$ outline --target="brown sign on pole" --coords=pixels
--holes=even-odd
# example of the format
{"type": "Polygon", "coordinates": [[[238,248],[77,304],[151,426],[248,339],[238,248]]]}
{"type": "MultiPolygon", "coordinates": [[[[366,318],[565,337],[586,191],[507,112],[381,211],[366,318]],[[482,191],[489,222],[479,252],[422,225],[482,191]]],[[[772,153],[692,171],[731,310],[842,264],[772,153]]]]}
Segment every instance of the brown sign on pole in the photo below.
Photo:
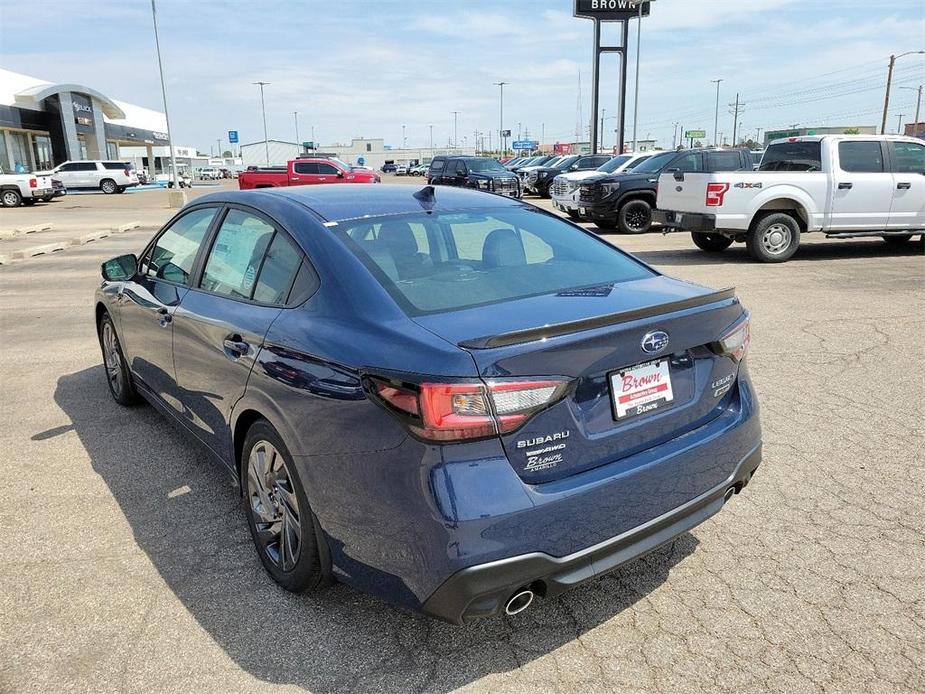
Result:
{"type": "MultiPolygon", "coordinates": [[[[574,0],[574,17],[595,19],[603,21],[615,21],[626,20],[639,17],[639,0],[574,0]]],[[[650,2],[645,0],[642,4],[642,16],[648,16],[650,12],[650,2]]]]}

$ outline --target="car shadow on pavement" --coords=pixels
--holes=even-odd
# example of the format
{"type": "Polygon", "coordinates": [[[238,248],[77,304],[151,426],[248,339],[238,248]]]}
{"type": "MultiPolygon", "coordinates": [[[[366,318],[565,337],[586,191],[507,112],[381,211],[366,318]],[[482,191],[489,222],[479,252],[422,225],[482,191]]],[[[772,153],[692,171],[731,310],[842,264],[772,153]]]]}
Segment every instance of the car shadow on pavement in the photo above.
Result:
{"type": "MultiPolygon", "coordinates": [[[[508,672],[568,644],[586,632],[615,617],[661,585],[672,568],[695,550],[699,542],[688,533],[607,575],[575,589],[555,600],[541,601],[520,615],[486,620],[462,628],[397,608],[339,584],[312,595],[295,595],[278,588],[265,573],[251,543],[238,493],[225,470],[149,405],[125,409],[110,400],[101,365],[63,376],[58,380],[54,400],[69,417],[96,473],[104,480],[131,527],[136,541],[180,603],[243,670],[266,683],[292,684],[317,692],[362,691],[444,691],[461,687],[489,674],[508,672]]],[[[160,601],[164,614],[149,615],[147,621],[158,625],[147,638],[162,639],[169,650],[179,627],[168,622],[179,612],[169,598],[160,601]]],[[[197,650],[195,633],[172,647],[197,650]]]]}
{"type": "MultiPolygon", "coordinates": [[[[788,263],[796,263],[802,261],[847,260],[867,258],[909,257],[922,254],[922,246],[916,241],[911,241],[899,247],[893,247],[880,240],[848,241],[834,239],[826,242],[803,243],[788,263]]],[[[658,266],[716,265],[734,262],[757,264],[749,255],[744,244],[734,244],[722,252],[709,253],[696,249],[691,241],[690,249],[654,250],[632,250],[633,255],[650,264],[658,266]]],[[[621,236],[617,235],[607,238],[616,245],[620,247],[621,236]]]]}

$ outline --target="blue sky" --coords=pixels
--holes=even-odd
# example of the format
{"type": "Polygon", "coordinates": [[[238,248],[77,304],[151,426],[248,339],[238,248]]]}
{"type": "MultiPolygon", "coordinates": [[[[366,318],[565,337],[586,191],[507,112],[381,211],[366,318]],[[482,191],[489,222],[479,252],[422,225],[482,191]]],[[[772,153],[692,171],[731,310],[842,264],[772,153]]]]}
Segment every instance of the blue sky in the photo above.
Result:
{"type": "MultiPolygon", "coordinates": [[[[453,136],[453,111],[459,111],[459,140],[498,126],[498,81],[505,80],[505,127],[551,142],[575,138],[579,71],[582,79],[582,120],[590,118],[591,22],[571,18],[572,0],[341,0],[286,2],[281,0],[157,1],[174,141],[207,150],[230,129],[238,129],[244,142],[263,139],[256,80],[265,80],[270,138],[295,139],[293,111],[299,111],[300,139],[309,139],[311,125],[322,144],[348,141],[351,136],[385,137],[387,144],[401,145],[403,124],[409,146],[428,146],[431,123],[438,145],[453,136]]],[[[888,55],[925,48],[925,3],[918,0],[654,0],[651,17],[643,19],[639,137],[650,135],[669,147],[675,122],[712,132],[715,89],[709,80],[723,77],[719,129],[730,135],[733,121],[726,105],[739,91],[745,106],[740,120],[747,132],[789,125],[879,124],[888,55]]],[[[45,13],[23,12],[22,0],[0,0],[0,66],[50,81],[84,83],[116,98],[152,108],[162,108],[148,0],[70,0],[45,13]]],[[[603,68],[606,143],[612,143],[616,124],[618,73],[616,56],[609,56],[603,68]]],[[[897,63],[896,87],[914,87],[925,82],[925,56],[906,56],[897,63]]],[[[888,122],[893,129],[901,112],[909,122],[915,113],[915,92],[896,88],[888,122]]],[[[632,79],[635,57],[631,52],[627,139],[632,133],[632,79]]],[[[635,48],[635,21],[629,43],[635,48]]]]}

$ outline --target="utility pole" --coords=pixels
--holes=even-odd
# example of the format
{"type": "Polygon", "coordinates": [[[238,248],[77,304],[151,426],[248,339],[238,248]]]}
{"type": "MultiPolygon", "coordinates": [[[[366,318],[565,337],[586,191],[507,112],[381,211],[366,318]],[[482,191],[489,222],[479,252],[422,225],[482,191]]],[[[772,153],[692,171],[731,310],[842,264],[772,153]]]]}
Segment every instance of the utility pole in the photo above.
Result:
{"type": "MultiPolygon", "coordinates": [[[[179,189],[179,181],[175,153],[172,143],[172,135],[169,122],[169,115],[167,101],[166,88],[164,79],[159,40],[156,11],[155,0],[151,0],[152,14],[156,49],[164,106],[165,119],[167,128],[168,145],[170,154],[171,167],[173,174],[174,185],[179,189]]],[[[152,175],[155,173],[154,162],[150,162],[152,175]]]]}
{"type": "Polygon", "coordinates": [[[739,94],[737,91],[736,96],[736,100],[734,104],[729,104],[734,107],[733,115],[734,117],[734,123],[732,141],[732,145],[736,147],[736,140],[738,128],[738,120],[740,105],[739,98],[739,94]]]}
{"type": "Polygon", "coordinates": [[[263,119],[263,123],[265,139],[265,151],[266,167],[270,165],[269,157],[268,138],[266,115],[265,111],[264,88],[265,86],[271,83],[260,81],[252,83],[255,85],[259,85],[261,100],[261,104],[263,119]]]}
{"type": "Polygon", "coordinates": [[[881,127],[881,134],[886,134],[886,129],[892,79],[896,60],[907,55],[916,54],[925,54],[925,50],[911,51],[897,55],[890,56],[886,86],[881,127]]]}
{"type": "Polygon", "coordinates": [[[715,118],[714,127],[714,147],[718,146],[718,115],[719,105],[720,83],[725,80],[718,78],[710,81],[716,84],[715,118]]]}
{"type": "Polygon", "coordinates": [[[458,150],[458,111],[453,111],[451,112],[454,116],[454,131],[453,146],[454,150],[458,150]]]}
{"type": "Polygon", "coordinates": [[[315,138],[314,127],[312,124],[311,128],[312,148],[313,154],[317,149],[317,144],[315,138]]]}
{"type": "Polygon", "coordinates": [[[222,157],[221,139],[220,138],[216,140],[218,145],[218,150],[217,155],[218,157],[222,157]]]}
{"type": "Polygon", "coordinates": [[[402,125],[402,149],[406,149],[406,125],[402,125]]]}
{"type": "Polygon", "coordinates": [[[919,126],[918,126],[921,110],[922,92],[923,88],[921,85],[918,87],[901,87],[899,88],[911,90],[917,92],[917,98],[915,114],[915,119],[913,125],[913,131],[911,135],[913,137],[917,137],[919,130],[919,126]]]}
{"type": "Polygon", "coordinates": [[[500,109],[499,132],[499,147],[501,147],[501,158],[504,158],[504,151],[506,148],[506,140],[503,135],[503,87],[509,83],[503,82],[495,83],[495,86],[500,86],[500,109]]]}
{"type": "Polygon", "coordinates": [[[475,155],[478,156],[479,154],[479,131],[476,129],[474,132],[474,141],[475,155]]]}
{"type": "Polygon", "coordinates": [[[295,125],[295,141],[299,146],[301,150],[301,143],[299,137],[298,116],[298,112],[294,111],[293,113],[295,125]]]}
{"type": "Polygon", "coordinates": [[[433,132],[433,125],[429,125],[430,137],[430,143],[431,159],[433,159],[434,155],[433,132]]]}
{"type": "MultiPolygon", "coordinates": [[[[639,10],[637,28],[637,48],[636,55],[635,78],[634,112],[633,131],[633,151],[637,150],[637,131],[638,117],[639,87],[640,61],[642,16],[643,2],[638,2],[638,8],[639,10]]],[[[623,58],[625,61],[625,54],[623,58]]]]}
{"type": "MultiPolygon", "coordinates": [[[[602,108],[601,110],[600,127],[600,151],[603,152],[604,148],[604,124],[606,113],[606,109],[602,108]]],[[[597,152],[593,152],[593,154],[597,154],[597,152]]]]}
{"type": "Polygon", "coordinates": [[[676,149],[677,143],[677,130],[679,123],[674,121],[673,126],[673,133],[672,150],[676,149]]]}
{"type": "Polygon", "coordinates": [[[545,143],[545,122],[541,123],[541,145],[545,143]]]}
{"type": "Polygon", "coordinates": [[[902,134],[902,122],[905,115],[906,114],[898,114],[898,123],[897,134],[902,134]]]}

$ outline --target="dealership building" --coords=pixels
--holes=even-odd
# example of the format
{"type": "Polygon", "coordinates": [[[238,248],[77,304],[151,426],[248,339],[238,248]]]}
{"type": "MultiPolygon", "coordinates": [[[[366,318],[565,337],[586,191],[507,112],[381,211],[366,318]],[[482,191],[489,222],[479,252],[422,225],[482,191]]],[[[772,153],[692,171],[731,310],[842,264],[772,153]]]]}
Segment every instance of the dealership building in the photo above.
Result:
{"type": "Polygon", "coordinates": [[[49,169],[67,160],[106,159],[124,159],[121,147],[130,147],[134,153],[146,153],[141,159],[154,163],[158,170],[155,148],[166,149],[167,141],[166,119],[163,113],[117,100],[87,85],[71,83],[55,83],[0,68],[0,165],[4,171],[49,169]]]}
{"type": "MultiPolygon", "coordinates": [[[[334,156],[351,165],[364,166],[373,169],[379,169],[385,164],[407,165],[428,164],[435,155],[445,154],[474,155],[476,150],[472,147],[446,148],[394,148],[386,144],[383,138],[360,138],[353,138],[349,144],[318,145],[315,151],[319,156],[334,156]]],[[[262,140],[241,145],[241,158],[244,166],[273,166],[284,165],[288,161],[300,156],[306,156],[314,153],[302,144],[280,140],[271,139],[266,143],[262,140]]]]}

